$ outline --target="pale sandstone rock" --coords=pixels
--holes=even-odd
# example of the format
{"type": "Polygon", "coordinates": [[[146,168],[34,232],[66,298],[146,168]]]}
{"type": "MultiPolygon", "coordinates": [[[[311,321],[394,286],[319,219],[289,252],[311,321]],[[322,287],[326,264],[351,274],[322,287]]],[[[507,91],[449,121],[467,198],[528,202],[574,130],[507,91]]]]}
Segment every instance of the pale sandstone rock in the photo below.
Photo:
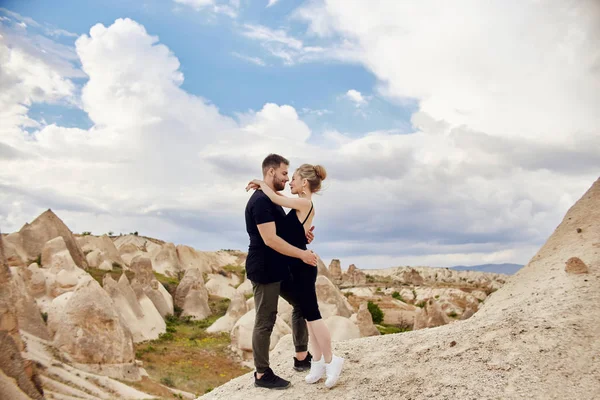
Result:
{"type": "Polygon", "coordinates": [[[193,248],[189,246],[179,245],[176,246],[176,250],[180,265],[184,270],[195,268],[199,269],[202,273],[209,273],[213,272],[214,259],[212,261],[207,255],[197,251],[193,248]]]}
{"type": "Polygon", "coordinates": [[[163,318],[167,315],[174,313],[174,305],[172,296],[155,277],[152,269],[152,265],[150,259],[144,256],[137,256],[132,259],[130,266],[130,270],[134,272],[136,281],[141,285],[146,295],[153,303],[163,318]]]}
{"type": "Polygon", "coordinates": [[[136,278],[143,286],[155,280],[155,277],[153,273],[152,263],[149,257],[143,256],[137,256],[132,259],[129,267],[132,272],[134,272],[136,278]]]}
{"type": "Polygon", "coordinates": [[[63,238],[59,236],[46,242],[42,247],[41,258],[43,267],[47,269],[52,267],[54,274],[63,269],[70,270],[76,268],[77,266],[70,253],[63,238]]]}
{"type": "MultiPolygon", "coordinates": [[[[84,253],[89,252],[96,253],[94,260],[98,266],[105,260],[109,261],[111,264],[116,263],[123,267],[125,264],[122,259],[118,250],[113,241],[109,236],[105,235],[100,236],[86,235],[77,238],[77,242],[83,251],[84,253]]],[[[91,253],[86,256],[89,265],[89,257],[91,253]]]]}
{"type": "Polygon", "coordinates": [[[8,400],[25,399],[44,399],[42,385],[31,361],[23,359],[19,347],[12,337],[5,331],[0,330],[0,398],[8,400]],[[28,373],[27,369],[33,369],[28,373]]]}
{"type": "Polygon", "coordinates": [[[184,276],[177,288],[175,296],[175,305],[182,308],[182,316],[189,316],[199,320],[203,319],[211,315],[212,313],[208,304],[208,292],[205,287],[203,280],[202,273],[199,269],[195,268],[186,271],[184,276]]]}
{"type": "Polygon", "coordinates": [[[143,290],[146,295],[152,302],[162,317],[164,318],[168,315],[174,313],[174,307],[173,300],[171,295],[158,280],[152,280],[149,285],[144,286],[142,285],[143,290]]]}
{"type": "Polygon", "coordinates": [[[32,263],[28,268],[30,274],[29,278],[26,283],[30,294],[33,296],[40,296],[46,294],[46,277],[43,270],[40,269],[37,263],[32,263]]]}
{"type": "MultiPolygon", "coordinates": [[[[39,216],[30,224],[25,224],[18,233],[19,244],[26,254],[29,260],[35,259],[40,255],[47,242],[58,237],[62,237],[67,249],[76,265],[82,268],[87,268],[87,263],[83,253],[71,231],[51,210],[47,210],[39,216]]],[[[45,266],[42,260],[42,266],[45,266]]]]}
{"type": "Polygon", "coordinates": [[[336,259],[333,259],[330,264],[329,267],[329,273],[331,278],[331,282],[337,285],[341,284],[342,275],[342,271],[341,267],[340,260],[336,259]]]}
{"type": "Polygon", "coordinates": [[[253,289],[251,280],[245,279],[241,285],[237,287],[236,291],[241,293],[244,295],[249,295],[253,294],[253,289]]]}
{"type": "Polygon", "coordinates": [[[15,232],[10,234],[3,237],[4,249],[6,261],[9,266],[26,266],[29,262],[29,257],[26,251],[22,248],[21,243],[21,238],[19,233],[15,232]]]}
{"type": "Polygon", "coordinates": [[[145,294],[143,289],[139,283],[135,282],[131,285],[128,280],[125,274],[122,274],[117,284],[107,273],[104,280],[104,287],[118,306],[117,308],[126,324],[133,334],[134,342],[138,342],[156,339],[162,333],[166,332],[166,325],[161,315],[152,302],[145,294]]]}
{"type": "Polygon", "coordinates": [[[143,253],[147,253],[146,256],[149,256],[157,253],[161,248],[161,244],[155,243],[154,241],[142,236],[132,235],[123,235],[114,239],[115,246],[119,251],[122,256],[123,253],[139,251],[143,253]]]}
{"type": "Polygon", "coordinates": [[[210,333],[225,332],[230,333],[236,322],[249,311],[246,303],[246,299],[242,292],[237,292],[232,299],[225,315],[214,322],[206,331],[210,333]]]}
{"type": "Polygon", "coordinates": [[[30,299],[24,284],[15,281],[13,274],[9,268],[4,247],[3,238],[0,234],[0,379],[0,397],[10,399],[15,393],[24,392],[29,398],[38,399],[43,399],[43,391],[37,375],[36,367],[32,361],[22,358],[21,351],[25,351],[25,346],[19,331],[21,322],[28,324],[27,329],[31,328],[36,317],[41,319],[39,310],[35,308],[35,303],[30,299]],[[7,380],[12,381],[7,384],[7,380]]]}
{"type": "Polygon", "coordinates": [[[320,257],[317,257],[317,261],[318,275],[323,275],[327,277],[327,278],[331,280],[332,279],[331,275],[329,271],[320,257]]]}
{"type": "Polygon", "coordinates": [[[460,319],[463,320],[469,319],[469,318],[473,316],[476,311],[476,310],[474,311],[473,309],[469,308],[468,309],[467,308],[463,314],[462,314],[460,319]]]}
{"type": "Polygon", "coordinates": [[[450,322],[449,318],[442,310],[439,304],[435,300],[429,299],[426,303],[425,307],[417,311],[415,315],[414,326],[414,330],[426,328],[430,328],[439,326],[444,325],[450,322]]]}
{"type": "Polygon", "coordinates": [[[100,265],[104,260],[104,258],[100,250],[93,250],[89,252],[88,252],[85,257],[89,267],[94,268],[98,268],[100,265]]]}
{"type": "MultiPolygon", "coordinates": [[[[67,248],[63,238],[59,236],[47,242],[44,246],[42,252],[42,263],[44,267],[42,270],[46,277],[46,293],[51,299],[67,292],[75,290],[77,286],[88,281],[93,279],[90,275],[76,265],[67,248]]],[[[46,303],[42,301],[39,304],[43,311],[46,303]]]]}
{"type": "Polygon", "coordinates": [[[111,271],[113,270],[113,266],[111,262],[108,260],[104,260],[98,267],[99,269],[107,271],[111,271]]]}
{"type": "Polygon", "coordinates": [[[566,264],[565,269],[566,272],[572,274],[586,274],[590,271],[588,267],[580,258],[576,257],[572,257],[567,260],[566,264]]]}
{"type": "Polygon", "coordinates": [[[91,280],[81,285],[67,299],[59,315],[52,315],[49,311],[49,320],[53,320],[54,330],[54,345],[76,363],[81,364],[126,364],[133,363],[134,359],[133,339],[130,331],[123,323],[114,304],[107,292],[105,292],[95,280],[91,280]]]}
{"type": "Polygon", "coordinates": [[[323,320],[330,331],[332,341],[336,342],[341,341],[360,338],[361,334],[359,328],[348,318],[335,315],[323,320]]]}
{"type": "Polygon", "coordinates": [[[13,267],[12,272],[12,278],[9,284],[12,286],[12,298],[18,318],[19,328],[36,336],[48,340],[50,337],[46,325],[41,316],[41,312],[34,298],[29,292],[23,276],[25,270],[21,267],[13,267]]]}
{"type": "MultiPolygon", "coordinates": [[[[252,332],[254,327],[255,317],[255,310],[249,311],[236,322],[231,332],[232,348],[237,351],[245,359],[252,359],[252,332]]],[[[270,338],[270,345],[269,349],[272,350],[276,345],[280,338],[290,333],[291,333],[291,328],[278,317],[277,319],[270,338]]]]}
{"type": "Polygon", "coordinates": [[[353,264],[351,264],[348,269],[348,271],[342,274],[341,285],[345,287],[352,286],[358,286],[366,284],[366,276],[364,272],[360,270],[353,264]]]}
{"type": "MultiPolygon", "coordinates": [[[[156,338],[161,334],[166,332],[166,324],[162,315],[151,300],[145,293],[144,289],[139,283],[134,281],[131,285],[141,309],[143,316],[141,325],[144,326],[147,337],[156,338]]],[[[123,278],[127,279],[123,273],[119,281],[120,286],[123,278]]]]}
{"type": "Polygon", "coordinates": [[[178,258],[177,253],[176,246],[172,243],[165,243],[157,253],[153,256],[152,261],[153,270],[167,276],[177,276],[177,274],[183,271],[178,258]]]}
{"type": "Polygon", "coordinates": [[[320,310],[324,319],[332,315],[337,315],[349,318],[353,313],[353,308],[339,289],[328,279],[324,276],[317,276],[316,289],[320,310]]]}
{"type": "Polygon", "coordinates": [[[376,336],[380,335],[380,333],[375,326],[373,322],[371,314],[367,307],[367,303],[362,303],[359,308],[358,312],[356,315],[356,324],[359,329],[361,337],[372,336],[376,336]]]}
{"type": "Polygon", "coordinates": [[[206,288],[210,295],[225,298],[231,299],[236,293],[236,289],[232,285],[240,281],[235,279],[225,277],[219,274],[212,274],[207,277],[206,288]]]}

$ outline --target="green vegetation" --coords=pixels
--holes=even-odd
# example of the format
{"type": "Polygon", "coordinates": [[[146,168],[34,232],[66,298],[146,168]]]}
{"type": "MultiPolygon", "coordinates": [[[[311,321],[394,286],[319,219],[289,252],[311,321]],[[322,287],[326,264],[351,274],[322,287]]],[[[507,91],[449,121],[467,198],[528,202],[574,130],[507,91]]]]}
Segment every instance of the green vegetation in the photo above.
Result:
{"type": "Polygon", "coordinates": [[[42,312],[41,315],[44,322],[45,323],[47,323],[48,317],[48,313],[46,312],[42,312]]]}
{"type": "Polygon", "coordinates": [[[131,282],[135,274],[131,271],[124,271],[120,266],[116,269],[114,266],[112,271],[108,271],[97,268],[89,268],[86,270],[101,286],[104,276],[109,273],[114,280],[118,280],[124,272],[126,276],[131,282]]]}
{"type": "Polygon", "coordinates": [[[376,327],[382,335],[400,333],[410,331],[412,330],[410,326],[402,324],[402,325],[377,324],[376,327]]]}
{"type": "Polygon", "coordinates": [[[413,299],[415,299],[416,301],[417,295],[416,290],[414,288],[412,289],[413,299]]]}
{"type": "Polygon", "coordinates": [[[249,369],[241,366],[232,358],[229,347],[230,343],[230,338],[228,333],[212,334],[206,332],[206,328],[219,318],[224,315],[229,305],[230,300],[214,297],[210,297],[209,304],[213,315],[203,320],[194,320],[188,316],[168,315],[165,319],[167,326],[167,331],[156,340],[136,344],[136,358],[142,360],[147,371],[152,379],[167,386],[199,394],[206,393],[214,388],[232,379],[249,371],[249,369]]]}
{"type": "Polygon", "coordinates": [[[228,273],[232,273],[243,279],[245,275],[245,269],[243,266],[233,265],[227,265],[222,267],[222,270],[228,273]]]}
{"type": "Polygon", "coordinates": [[[452,318],[456,318],[457,317],[457,313],[454,311],[451,312],[447,314],[447,315],[452,318]]]}
{"type": "Polygon", "coordinates": [[[426,302],[424,299],[423,301],[416,303],[415,306],[422,308],[424,308],[426,306],[426,302]]]}
{"type": "Polygon", "coordinates": [[[88,236],[92,234],[90,231],[85,231],[80,235],[84,236],[88,236]]]}
{"type": "Polygon", "coordinates": [[[161,378],[160,382],[165,385],[170,387],[174,387],[174,383],[172,378],[169,376],[161,378]]]}
{"type": "Polygon", "coordinates": [[[379,306],[371,301],[368,301],[368,304],[367,304],[369,312],[370,312],[372,317],[373,323],[377,324],[381,324],[382,323],[384,318],[384,314],[382,310],[381,310],[379,306]]]}
{"type": "Polygon", "coordinates": [[[394,291],[392,294],[392,296],[393,298],[406,303],[406,301],[402,298],[401,294],[397,291],[394,291]]]}
{"type": "Polygon", "coordinates": [[[157,272],[154,272],[155,277],[167,290],[172,296],[175,296],[175,292],[178,285],[180,281],[177,277],[170,277],[157,272]]]}

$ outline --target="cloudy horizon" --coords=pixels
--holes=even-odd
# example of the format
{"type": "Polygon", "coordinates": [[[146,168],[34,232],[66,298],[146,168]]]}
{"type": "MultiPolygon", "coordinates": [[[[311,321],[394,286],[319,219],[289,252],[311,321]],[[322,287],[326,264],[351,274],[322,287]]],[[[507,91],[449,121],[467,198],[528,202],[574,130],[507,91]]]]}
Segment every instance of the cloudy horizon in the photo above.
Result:
{"type": "Polygon", "coordinates": [[[441,267],[493,263],[527,263],[573,205],[600,175],[600,3],[593,1],[461,1],[452,5],[439,1],[261,0],[147,0],[140,7],[112,0],[97,6],[68,0],[62,12],[42,1],[21,2],[8,0],[0,10],[0,230],[12,233],[50,207],[75,232],[139,234],[204,250],[233,249],[248,250],[243,211],[249,195],[243,189],[250,179],[259,178],[261,160],[271,152],[289,157],[292,169],[304,162],[324,165],[328,172],[322,193],[316,196],[315,241],[312,247],[328,265],[332,257],[364,269],[405,265],[441,267]]]}

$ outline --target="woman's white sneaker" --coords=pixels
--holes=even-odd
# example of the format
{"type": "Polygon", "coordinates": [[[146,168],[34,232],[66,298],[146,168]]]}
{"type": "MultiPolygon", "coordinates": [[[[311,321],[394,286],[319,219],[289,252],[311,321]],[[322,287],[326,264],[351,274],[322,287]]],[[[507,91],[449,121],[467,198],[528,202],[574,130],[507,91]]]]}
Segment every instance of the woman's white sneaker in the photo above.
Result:
{"type": "Polygon", "coordinates": [[[327,377],[325,384],[326,387],[329,388],[333,387],[337,382],[340,376],[343,367],[344,359],[340,357],[333,355],[332,360],[329,364],[325,364],[326,375],[327,377]]]}
{"type": "Polygon", "coordinates": [[[319,361],[311,360],[311,365],[309,374],[305,378],[305,382],[311,384],[318,382],[322,378],[326,371],[326,366],[325,361],[323,355],[319,361]]]}

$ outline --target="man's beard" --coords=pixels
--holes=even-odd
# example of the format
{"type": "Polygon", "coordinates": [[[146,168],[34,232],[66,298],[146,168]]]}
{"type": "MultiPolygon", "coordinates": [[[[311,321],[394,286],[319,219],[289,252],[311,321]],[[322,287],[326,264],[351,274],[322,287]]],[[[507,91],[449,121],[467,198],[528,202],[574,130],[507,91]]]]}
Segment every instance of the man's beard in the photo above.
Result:
{"type": "Polygon", "coordinates": [[[285,186],[285,182],[277,178],[274,178],[273,185],[275,190],[278,191],[284,190],[285,186]]]}

